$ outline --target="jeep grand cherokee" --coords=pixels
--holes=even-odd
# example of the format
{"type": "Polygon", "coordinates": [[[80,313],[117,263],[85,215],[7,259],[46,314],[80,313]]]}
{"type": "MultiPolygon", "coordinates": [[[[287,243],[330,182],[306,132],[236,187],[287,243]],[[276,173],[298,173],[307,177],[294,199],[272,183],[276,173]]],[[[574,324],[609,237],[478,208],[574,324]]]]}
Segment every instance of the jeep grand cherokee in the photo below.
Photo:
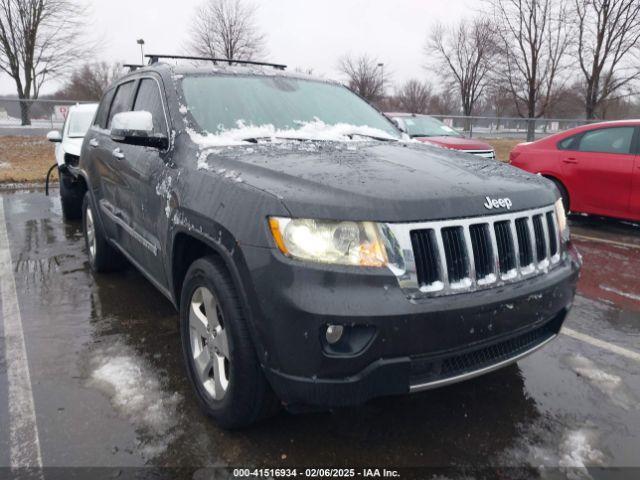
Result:
{"type": "Polygon", "coordinates": [[[153,58],[150,65],[121,78],[105,93],[83,146],[74,186],[84,194],[83,222],[90,265],[97,273],[118,268],[126,257],[176,306],[187,373],[202,409],[224,427],[235,428],[257,421],[282,404],[290,408],[315,406],[321,408],[357,404],[375,397],[416,392],[467,379],[515,362],[555,338],[572,304],[580,266],[579,256],[571,244],[564,211],[554,184],[499,162],[411,142],[384,116],[340,84],[284,72],[281,66],[175,66],[153,58]]]}

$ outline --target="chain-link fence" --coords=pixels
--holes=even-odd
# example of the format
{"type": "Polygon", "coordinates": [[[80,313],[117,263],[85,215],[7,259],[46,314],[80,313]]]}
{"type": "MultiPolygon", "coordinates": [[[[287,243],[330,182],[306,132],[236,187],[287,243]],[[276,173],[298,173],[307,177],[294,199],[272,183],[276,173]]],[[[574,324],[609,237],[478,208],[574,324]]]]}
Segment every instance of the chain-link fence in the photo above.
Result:
{"type": "MultiPolygon", "coordinates": [[[[587,123],[586,119],[551,119],[545,118],[531,119],[515,117],[496,117],[448,115],[431,115],[470,137],[527,139],[529,133],[535,138],[539,138],[587,123]]],[[[80,103],[88,103],[69,100],[42,99],[32,100],[20,100],[16,98],[0,97],[0,135],[41,135],[52,129],[58,129],[62,127],[70,106],[80,103]]]]}
{"type": "Polygon", "coordinates": [[[441,115],[432,115],[451,127],[470,137],[527,139],[531,140],[540,138],[588,123],[586,119],[564,119],[542,118],[532,119],[516,117],[496,117],[441,115]],[[528,138],[530,133],[533,138],[528,138]]]}
{"type": "Polygon", "coordinates": [[[22,100],[15,98],[0,97],[0,135],[41,135],[52,129],[58,129],[62,127],[70,106],[80,103],[88,103],[69,100],[40,99],[34,100],[22,100]]]}

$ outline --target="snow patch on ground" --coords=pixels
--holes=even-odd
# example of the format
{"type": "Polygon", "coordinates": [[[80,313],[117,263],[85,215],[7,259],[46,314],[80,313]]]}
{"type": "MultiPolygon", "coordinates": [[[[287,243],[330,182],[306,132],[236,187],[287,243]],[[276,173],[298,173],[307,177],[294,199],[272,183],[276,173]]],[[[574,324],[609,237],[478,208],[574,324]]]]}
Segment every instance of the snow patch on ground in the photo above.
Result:
{"type": "Polygon", "coordinates": [[[503,452],[503,457],[507,465],[519,467],[525,464],[542,471],[546,468],[560,468],[566,478],[585,479],[591,478],[586,467],[605,465],[605,454],[596,447],[598,439],[596,430],[586,426],[573,429],[568,429],[562,432],[553,432],[536,425],[522,436],[518,445],[503,452]]]}
{"type": "Polygon", "coordinates": [[[9,168],[11,167],[11,164],[7,162],[1,161],[0,162],[0,169],[9,168]]]}
{"type": "Polygon", "coordinates": [[[565,357],[566,364],[576,373],[609,398],[612,403],[626,410],[638,409],[640,405],[638,400],[624,383],[622,377],[605,371],[599,367],[591,360],[579,354],[574,354],[565,357]]]}
{"type": "Polygon", "coordinates": [[[299,128],[293,129],[277,129],[274,125],[268,124],[258,126],[254,125],[246,125],[242,120],[238,120],[236,129],[223,130],[215,134],[200,134],[191,129],[187,129],[187,133],[195,143],[204,148],[208,147],[238,145],[246,145],[252,143],[243,139],[264,139],[274,143],[289,140],[334,141],[344,142],[351,141],[370,141],[372,137],[381,138],[387,140],[397,140],[399,139],[382,130],[366,126],[359,126],[342,123],[330,125],[317,119],[310,122],[300,122],[299,128]]]}
{"type": "Polygon", "coordinates": [[[181,395],[176,392],[169,392],[163,389],[156,370],[130,348],[122,343],[116,344],[97,350],[90,361],[91,370],[88,384],[108,395],[114,408],[124,417],[128,419],[140,433],[141,441],[140,449],[145,458],[153,458],[164,452],[169,444],[179,435],[178,428],[180,417],[178,407],[182,400],[181,395]]]}
{"type": "Polygon", "coordinates": [[[561,456],[559,460],[559,466],[571,468],[585,468],[590,465],[596,465],[602,463],[604,459],[604,455],[593,446],[595,434],[587,429],[580,429],[568,432],[565,436],[561,445],[560,450],[561,456]]]}

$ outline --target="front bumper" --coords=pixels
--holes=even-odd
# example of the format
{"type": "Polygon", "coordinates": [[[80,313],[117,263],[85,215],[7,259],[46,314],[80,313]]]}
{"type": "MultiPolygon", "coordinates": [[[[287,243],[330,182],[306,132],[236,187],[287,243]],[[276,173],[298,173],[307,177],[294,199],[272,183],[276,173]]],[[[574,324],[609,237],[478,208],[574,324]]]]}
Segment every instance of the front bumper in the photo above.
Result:
{"type": "Polygon", "coordinates": [[[490,159],[496,159],[496,157],[495,150],[462,150],[466,153],[467,153],[485,158],[490,159]]]}
{"type": "Polygon", "coordinates": [[[401,394],[432,388],[467,379],[517,361],[548,342],[558,334],[573,300],[580,266],[577,254],[567,255],[559,266],[546,274],[515,284],[459,295],[410,301],[400,289],[396,278],[390,272],[374,269],[359,271],[352,269],[303,264],[285,258],[274,250],[254,247],[242,247],[250,271],[255,302],[252,309],[261,345],[257,345],[267,377],[277,395],[287,404],[329,407],[358,404],[374,397],[401,394]],[[356,349],[333,350],[325,343],[324,332],[328,324],[344,325],[346,329],[361,332],[367,337],[356,349]]]}

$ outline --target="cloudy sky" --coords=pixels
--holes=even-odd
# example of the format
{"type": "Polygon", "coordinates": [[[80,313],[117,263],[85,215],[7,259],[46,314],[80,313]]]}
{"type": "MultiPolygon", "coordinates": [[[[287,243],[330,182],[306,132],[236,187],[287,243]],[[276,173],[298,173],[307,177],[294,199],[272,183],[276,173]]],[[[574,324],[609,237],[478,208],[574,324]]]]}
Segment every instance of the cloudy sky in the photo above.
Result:
{"type": "MultiPolygon", "coordinates": [[[[378,57],[385,65],[385,74],[390,73],[394,81],[401,81],[414,77],[425,77],[423,48],[430,27],[435,21],[452,22],[472,14],[480,0],[253,0],[258,7],[257,23],[266,35],[270,60],[287,64],[291,67],[313,68],[315,73],[334,78],[339,77],[336,67],[337,59],[344,53],[368,53],[378,57]]],[[[203,0],[81,0],[90,5],[91,15],[87,20],[94,35],[101,39],[102,47],[95,60],[119,61],[127,63],[139,63],[141,54],[135,39],[145,38],[147,53],[182,53],[184,48],[195,9],[203,0]]],[[[5,75],[0,78],[0,94],[14,94],[14,88],[9,78],[5,75]]],[[[54,83],[43,89],[49,92],[59,86],[54,83]]]]}

